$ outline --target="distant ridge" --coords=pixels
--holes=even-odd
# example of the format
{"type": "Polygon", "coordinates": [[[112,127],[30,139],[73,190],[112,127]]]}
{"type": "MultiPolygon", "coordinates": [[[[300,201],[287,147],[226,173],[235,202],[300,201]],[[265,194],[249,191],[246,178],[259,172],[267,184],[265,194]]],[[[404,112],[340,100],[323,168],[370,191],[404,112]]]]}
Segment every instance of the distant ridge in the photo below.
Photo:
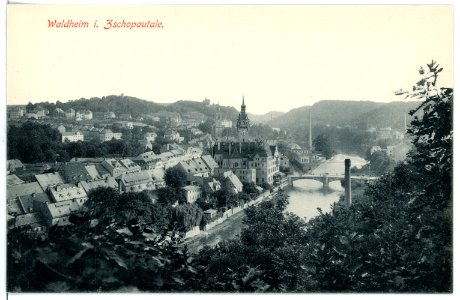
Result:
{"type": "MultiPolygon", "coordinates": [[[[311,109],[313,125],[348,126],[358,126],[363,128],[374,127],[403,127],[404,113],[408,113],[412,109],[417,107],[420,103],[419,101],[404,102],[400,101],[386,103],[367,101],[333,100],[323,100],[316,103],[312,106],[304,106],[293,109],[279,117],[265,123],[273,127],[280,127],[285,129],[289,129],[307,126],[310,111],[311,109]]],[[[408,123],[410,119],[408,115],[408,123]]]]}
{"type": "MultiPolygon", "coordinates": [[[[252,124],[263,123],[273,127],[283,128],[287,130],[307,126],[310,109],[312,113],[313,126],[323,125],[338,126],[353,126],[362,128],[377,127],[403,128],[404,115],[419,105],[421,101],[398,101],[387,103],[367,101],[335,100],[322,100],[311,106],[304,106],[293,109],[286,113],[273,111],[260,115],[248,113],[252,124]]],[[[66,102],[57,101],[56,103],[42,102],[33,105],[45,107],[51,112],[57,108],[68,110],[72,108],[76,110],[90,110],[94,112],[113,112],[117,115],[124,114],[131,114],[133,118],[147,114],[158,115],[173,113],[181,116],[190,117],[200,120],[214,119],[218,113],[223,119],[236,120],[239,112],[234,107],[212,104],[208,101],[201,101],[180,100],[173,103],[158,103],[124,95],[109,95],[101,98],[95,97],[88,99],[83,98],[66,102]]],[[[407,118],[408,125],[411,117],[407,118]]]]}

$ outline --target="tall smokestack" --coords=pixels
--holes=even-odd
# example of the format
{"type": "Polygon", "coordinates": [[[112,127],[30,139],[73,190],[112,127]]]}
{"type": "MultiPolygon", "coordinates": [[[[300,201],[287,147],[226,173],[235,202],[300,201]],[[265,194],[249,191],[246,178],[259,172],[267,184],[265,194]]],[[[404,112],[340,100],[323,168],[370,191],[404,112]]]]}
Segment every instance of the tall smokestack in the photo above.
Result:
{"type": "Polygon", "coordinates": [[[311,110],[310,108],[309,115],[309,147],[311,151],[312,148],[312,123],[311,110]]]}
{"type": "Polygon", "coordinates": [[[351,204],[351,178],[350,174],[351,160],[349,159],[345,159],[345,202],[347,206],[350,206],[351,204]]]}
{"type": "Polygon", "coordinates": [[[404,133],[408,132],[407,131],[407,115],[405,111],[404,116],[404,133]]]}

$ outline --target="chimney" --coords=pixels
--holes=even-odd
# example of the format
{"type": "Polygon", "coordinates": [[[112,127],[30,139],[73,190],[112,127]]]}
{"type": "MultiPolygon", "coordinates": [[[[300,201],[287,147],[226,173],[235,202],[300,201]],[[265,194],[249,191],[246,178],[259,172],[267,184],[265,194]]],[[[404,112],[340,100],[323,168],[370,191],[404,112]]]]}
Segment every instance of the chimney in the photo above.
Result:
{"type": "Polygon", "coordinates": [[[350,172],[351,160],[349,159],[345,159],[345,202],[347,206],[350,206],[351,204],[351,179],[350,172]]]}
{"type": "Polygon", "coordinates": [[[311,113],[311,109],[310,107],[309,116],[309,147],[311,151],[312,149],[312,124],[311,113]]]}

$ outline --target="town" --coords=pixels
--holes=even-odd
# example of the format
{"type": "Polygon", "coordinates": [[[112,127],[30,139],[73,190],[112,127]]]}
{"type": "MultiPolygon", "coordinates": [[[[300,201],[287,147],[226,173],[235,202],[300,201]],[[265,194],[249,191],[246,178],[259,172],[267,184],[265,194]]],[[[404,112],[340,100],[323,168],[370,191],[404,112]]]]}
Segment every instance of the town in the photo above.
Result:
{"type": "MultiPolygon", "coordinates": [[[[89,110],[63,109],[57,107],[51,112],[39,105],[15,106],[8,107],[9,126],[47,126],[59,133],[57,138],[63,149],[42,155],[39,162],[25,163],[18,159],[7,160],[7,178],[8,228],[25,228],[37,232],[43,232],[54,225],[61,226],[71,225],[71,215],[79,212],[88,198],[90,192],[100,187],[115,189],[119,193],[144,192],[152,203],[163,203],[172,207],[184,204],[198,206],[203,216],[190,224],[181,224],[180,229],[189,237],[211,228],[233,213],[238,212],[269,192],[293,183],[287,177],[295,173],[309,173],[327,158],[328,153],[317,151],[313,145],[312,126],[312,115],[310,110],[308,141],[295,141],[280,133],[280,128],[270,128],[274,136],[256,137],[250,135],[251,124],[243,97],[240,111],[236,120],[225,117],[218,105],[213,120],[203,120],[186,114],[168,113],[141,115],[134,118],[129,113],[117,115],[113,112],[93,112],[89,110]],[[132,145],[134,139],[137,149],[101,152],[99,157],[96,151],[78,151],[84,141],[92,144],[99,149],[103,143],[112,145],[107,148],[124,147],[115,143],[125,141],[132,145]],[[72,157],[69,152],[78,155],[72,157]]],[[[365,131],[373,133],[376,141],[385,139],[404,140],[403,134],[390,128],[370,128],[365,131]]],[[[376,144],[369,149],[371,155],[376,154],[403,159],[406,155],[397,151],[402,147],[388,146],[385,150],[376,144]]],[[[210,100],[204,99],[203,105],[210,105],[210,100]]],[[[39,152],[26,150],[34,155],[39,152]]],[[[29,134],[34,135],[34,127],[29,134]]]]}

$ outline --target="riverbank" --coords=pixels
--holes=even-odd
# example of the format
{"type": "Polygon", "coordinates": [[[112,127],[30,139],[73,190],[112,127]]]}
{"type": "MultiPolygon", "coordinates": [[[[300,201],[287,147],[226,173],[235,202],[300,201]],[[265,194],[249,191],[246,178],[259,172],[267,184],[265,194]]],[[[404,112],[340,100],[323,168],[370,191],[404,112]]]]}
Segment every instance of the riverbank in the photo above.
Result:
{"type": "MultiPolygon", "coordinates": [[[[301,179],[295,181],[293,187],[287,191],[289,198],[289,202],[286,211],[297,215],[306,221],[319,215],[318,208],[323,212],[330,212],[332,208],[339,200],[344,193],[344,189],[339,180],[330,182],[327,189],[323,189],[323,185],[321,182],[309,179],[301,179]]],[[[329,174],[338,175],[343,175],[345,167],[344,164],[345,159],[350,159],[352,166],[359,168],[368,162],[361,157],[341,154],[339,154],[325,161],[315,168],[311,173],[313,175],[329,174]]],[[[359,191],[353,189],[352,195],[359,191]]],[[[359,193],[362,193],[363,187],[359,193]]]]}
{"type": "MultiPolygon", "coordinates": [[[[237,212],[230,215],[223,221],[212,228],[205,231],[201,231],[196,235],[185,240],[183,245],[187,245],[188,251],[192,253],[196,253],[204,247],[208,246],[212,247],[216,246],[219,242],[235,238],[240,235],[243,224],[244,209],[239,209],[237,212]]],[[[266,192],[253,200],[252,205],[257,205],[272,198],[274,194],[285,187],[285,185],[281,186],[275,187],[272,193],[266,192]]],[[[246,208],[250,206],[249,204],[244,207],[246,208]]]]}
{"type": "MultiPolygon", "coordinates": [[[[338,202],[344,191],[339,180],[329,183],[329,189],[325,190],[322,187],[322,183],[312,180],[298,180],[292,188],[283,186],[289,197],[289,203],[286,212],[292,212],[307,221],[319,214],[318,208],[325,212],[331,211],[333,206],[338,202]]],[[[195,235],[186,239],[184,243],[188,248],[190,253],[196,253],[205,246],[215,246],[220,242],[238,237],[241,232],[244,209],[241,209],[235,213],[229,214],[226,219],[212,228],[205,231],[200,231],[195,235]]],[[[344,161],[347,157],[352,160],[352,166],[363,166],[366,162],[363,158],[339,154],[319,165],[313,172],[336,174],[344,174],[344,161]]],[[[262,200],[256,199],[257,204],[270,198],[279,188],[278,186],[273,192],[260,196],[262,200]]]]}

